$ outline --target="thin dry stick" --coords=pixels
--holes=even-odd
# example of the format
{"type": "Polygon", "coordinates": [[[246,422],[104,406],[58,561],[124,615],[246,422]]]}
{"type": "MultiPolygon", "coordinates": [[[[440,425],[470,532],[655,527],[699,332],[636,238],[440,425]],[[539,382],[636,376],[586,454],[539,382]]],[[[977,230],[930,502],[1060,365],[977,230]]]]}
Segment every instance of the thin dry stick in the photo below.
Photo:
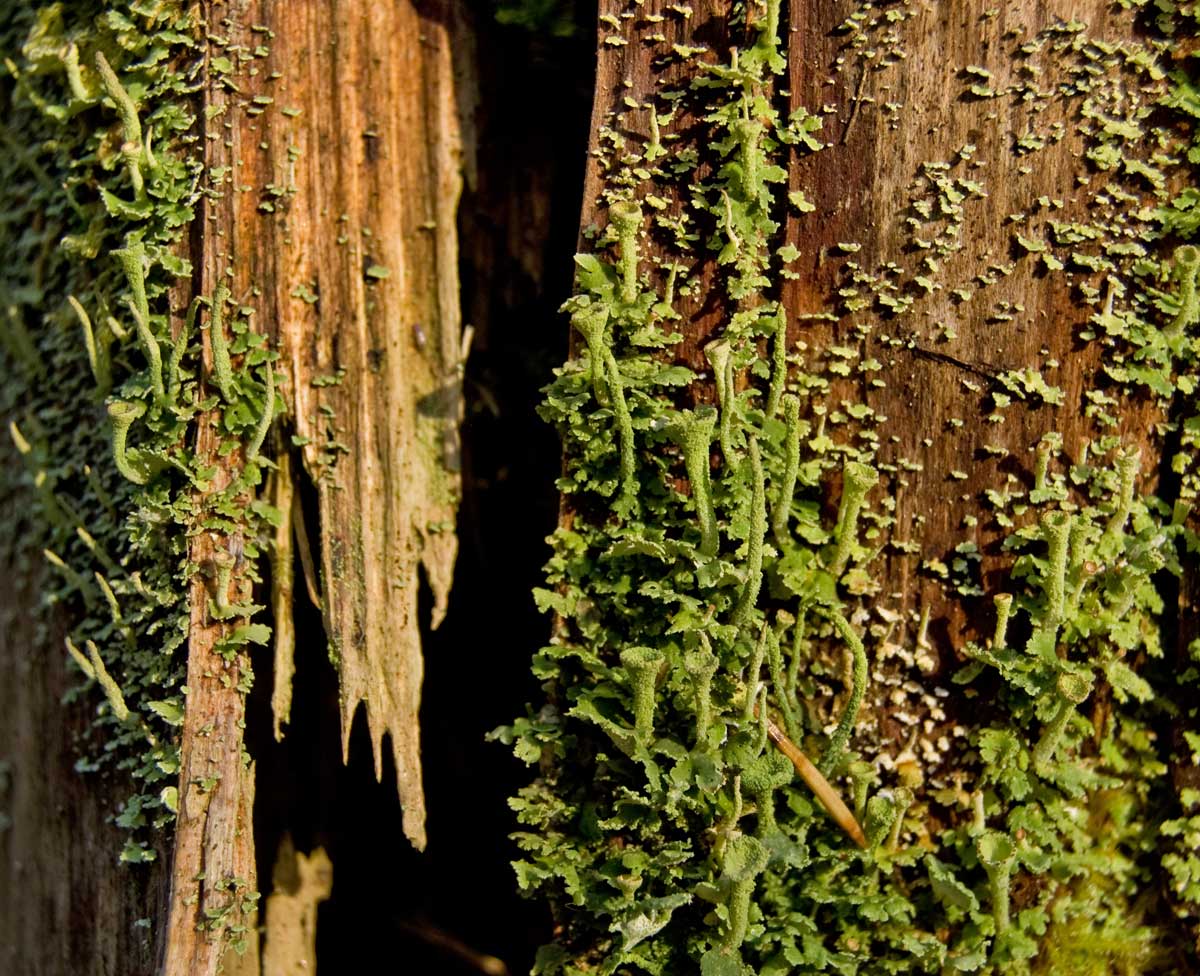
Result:
{"type": "Polygon", "coordinates": [[[860,848],[866,849],[868,845],[863,830],[841,797],[799,747],[795,745],[769,717],[767,723],[768,734],[774,744],[792,763],[799,775],[813,792],[817,799],[832,818],[860,848]]]}

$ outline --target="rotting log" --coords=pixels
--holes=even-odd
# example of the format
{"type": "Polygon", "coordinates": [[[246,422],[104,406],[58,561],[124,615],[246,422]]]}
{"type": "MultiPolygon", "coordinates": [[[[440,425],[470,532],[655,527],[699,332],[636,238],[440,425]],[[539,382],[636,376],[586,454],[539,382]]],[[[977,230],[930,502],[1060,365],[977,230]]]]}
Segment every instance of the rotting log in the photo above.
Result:
{"type": "MultiPolygon", "coordinates": [[[[455,214],[461,185],[462,141],[454,56],[463,28],[453,2],[423,6],[338,1],[322,4],[212,3],[208,11],[210,42],[204,97],[206,186],[202,223],[196,237],[204,294],[228,286],[238,313],[280,350],[278,385],[286,407],[281,452],[297,447],[303,471],[316,487],[320,577],[317,588],[340,685],[343,753],[347,755],[355,712],[364,704],[378,776],[382,774],[382,738],[390,737],[406,835],[418,849],[426,843],[417,715],[422,673],[418,610],[422,577],[429,582],[435,628],[445,612],[456,549],[454,522],[458,496],[461,365],[467,351],[459,314],[455,214]]],[[[208,662],[212,628],[205,623],[211,584],[199,579],[193,588],[188,701],[166,972],[213,972],[221,950],[197,925],[220,906],[194,888],[197,875],[253,893],[252,775],[241,754],[242,692],[208,662]],[[201,797],[193,784],[219,782],[201,797]]],[[[288,715],[293,629],[289,620],[276,630],[274,708],[277,735],[295,717],[288,715]]],[[[275,482],[288,504],[277,538],[290,563],[288,528],[298,518],[287,478],[300,476],[283,458],[275,482]]],[[[211,543],[201,533],[192,548],[196,566],[212,561],[211,543]]],[[[253,924],[251,900],[241,925],[253,924]]],[[[276,613],[292,612],[277,598],[276,613]]]]}

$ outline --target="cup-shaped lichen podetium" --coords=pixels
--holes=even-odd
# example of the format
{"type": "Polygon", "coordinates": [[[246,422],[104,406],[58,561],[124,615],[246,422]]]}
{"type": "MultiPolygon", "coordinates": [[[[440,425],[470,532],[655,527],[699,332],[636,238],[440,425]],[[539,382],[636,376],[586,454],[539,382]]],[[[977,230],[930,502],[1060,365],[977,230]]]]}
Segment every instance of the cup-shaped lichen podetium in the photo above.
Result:
{"type": "Polygon", "coordinates": [[[1197,295],[1197,278],[1200,273],[1200,248],[1193,245],[1184,245],[1177,248],[1174,254],[1175,269],[1180,285],[1178,296],[1179,310],[1176,316],[1164,331],[1171,336],[1178,336],[1188,327],[1200,320],[1200,299],[1197,295]]]}
{"type": "Polygon", "coordinates": [[[992,649],[999,649],[1006,646],[1007,630],[1013,603],[1013,595],[1006,593],[996,594],[993,600],[996,613],[996,618],[991,645],[992,649]]]}
{"type": "Polygon", "coordinates": [[[713,377],[720,409],[720,440],[722,455],[727,465],[733,460],[732,436],[733,406],[733,375],[732,346],[727,339],[722,338],[707,344],[702,351],[713,369],[713,377]]]}
{"type": "Polygon", "coordinates": [[[731,838],[725,846],[722,864],[724,878],[730,883],[729,918],[729,928],[725,944],[730,949],[738,949],[744,941],[749,922],[749,907],[757,877],[766,868],[769,858],[769,851],[757,838],[747,835],[739,835],[731,838]]]}
{"type": "Polygon", "coordinates": [[[642,223],[643,213],[639,204],[633,201],[619,201],[612,204],[609,209],[609,217],[616,231],[619,248],[618,273],[622,283],[621,300],[627,304],[631,304],[637,299],[639,254],[637,237],[642,223]]]}
{"type": "Polygon", "coordinates": [[[584,337],[589,353],[589,370],[594,395],[598,405],[609,406],[609,398],[605,383],[605,379],[608,345],[606,339],[606,331],[609,314],[608,307],[590,304],[577,306],[571,313],[571,325],[584,337]]]}
{"type": "Polygon", "coordinates": [[[706,749],[708,745],[707,733],[711,720],[711,688],[712,678],[719,666],[719,662],[706,637],[701,633],[701,647],[686,653],[683,660],[684,667],[691,679],[693,688],[696,717],[696,744],[698,749],[706,749]]]}
{"type": "Polygon", "coordinates": [[[976,853],[988,877],[992,912],[996,934],[1000,935],[1008,929],[1010,923],[1009,892],[1011,873],[1015,855],[1015,847],[1008,836],[997,831],[986,831],[976,841],[976,853]]]}
{"type": "Polygon", "coordinates": [[[1077,706],[1087,700],[1092,688],[1092,679],[1075,673],[1065,672],[1058,676],[1055,690],[1056,704],[1053,712],[1032,752],[1034,768],[1040,773],[1045,771],[1053,760],[1057,749],[1067,725],[1077,706]]]}
{"type": "Polygon", "coordinates": [[[834,536],[835,548],[829,569],[835,578],[840,578],[846,567],[857,533],[857,523],[867,494],[878,482],[878,473],[874,468],[859,462],[848,462],[843,469],[843,486],[834,536]]]}
{"type": "Polygon", "coordinates": [[[742,789],[754,799],[758,819],[757,836],[762,837],[776,830],[776,824],[773,795],[775,791],[786,786],[792,781],[794,770],[789,759],[776,750],[769,750],[756,759],[742,772],[742,789]]]}
{"type": "Polygon", "coordinates": [[[1048,564],[1043,583],[1049,616],[1054,624],[1062,624],[1065,607],[1065,589],[1070,535],[1073,518],[1066,512],[1053,512],[1046,515],[1042,521],[1043,533],[1048,545],[1048,564]]]}
{"type": "Polygon", "coordinates": [[[665,659],[661,651],[647,647],[632,647],[621,652],[620,660],[632,689],[634,701],[634,729],[636,740],[644,746],[649,743],[653,733],[653,720],[656,682],[665,659]]]}
{"type": "Polygon", "coordinates": [[[709,405],[703,405],[690,412],[682,412],[670,428],[670,432],[682,449],[701,535],[699,550],[702,556],[711,557],[717,553],[719,542],[716,517],[711,496],[710,475],[710,452],[717,419],[717,411],[709,405]]]}
{"type": "Polygon", "coordinates": [[[128,448],[127,443],[129,430],[133,422],[143,416],[147,406],[141,401],[112,400],[106,405],[112,428],[112,445],[115,464],[119,472],[128,480],[137,485],[143,485],[147,482],[149,473],[136,452],[128,448]]]}

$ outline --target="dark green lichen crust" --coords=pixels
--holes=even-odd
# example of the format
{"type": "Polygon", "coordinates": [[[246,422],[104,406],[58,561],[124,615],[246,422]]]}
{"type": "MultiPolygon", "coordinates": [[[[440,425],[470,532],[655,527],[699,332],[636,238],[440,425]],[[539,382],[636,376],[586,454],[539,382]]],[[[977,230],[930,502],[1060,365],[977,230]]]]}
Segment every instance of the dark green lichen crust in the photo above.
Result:
{"type": "MultiPolygon", "coordinates": [[[[269,349],[236,308],[196,296],[186,244],[200,198],[200,140],[197,119],[205,36],[186,4],[166,1],[82,2],[7,5],[0,18],[5,116],[0,164],[0,319],[5,375],[0,405],[24,469],[4,471],[4,492],[28,491],[36,503],[6,529],[6,554],[20,575],[45,579],[36,648],[60,648],[75,661],[81,680],[66,698],[94,709],[94,718],[80,745],[80,772],[117,774],[132,782],[132,794],[114,816],[130,834],[120,858],[136,863],[155,856],[149,829],[171,823],[177,802],[178,730],[182,722],[190,582],[197,572],[221,569],[188,565],[190,536],[209,529],[244,538],[243,550],[230,558],[253,566],[270,509],[244,498],[260,482],[266,462],[253,460],[275,409],[269,349]],[[231,488],[212,492],[213,471],[199,464],[194,453],[197,417],[220,407],[223,455],[241,446],[250,458],[231,488]],[[236,365],[215,394],[201,398],[200,326],[209,319],[236,365]]],[[[246,641],[265,639],[261,624],[241,627],[221,646],[233,656],[246,641]]],[[[258,607],[232,608],[247,617],[258,607]]]]}
{"type": "MultiPolygon", "coordinates": [[[[582,341],[547,390],[541,413],[564,439],[566,511],[537,601],[555,616],[555,637],[533,660],[548,697],[540,708],[495,733],[539,773],[511,802],[519,818],[519,887],[550,902],[560,927],[534,967],[537,973],[745,973],[1168,972],[1196,951],[1186,923],[1200,909],[1199,793],[1174,788],[1169,769],[1195,769],[1200,748],[1195,699],[1200,643],[1177,655],[1171,595],[1197,547],[1187,521],[1197,490],[1197,252],[1199,193],[1167,191],[1199,161],[1200,98],[1189,73],[1171,75],[1153,132],[1155,205],[1130,216],[1142,239],[1064,270],[1059,241],[1038,250],[1050,271],[1072,274],[1077,296],[1097,310],[1081,340],[1106,344],[1105,371],[1081,403],[1102,433],[1072,458],[1051,426],[1039,443],[1033,489],[988,493],[1012,563],[1005,583],[983,603],[991,638],[967,644],[948,688],[921,691],[918,647],[900,650],[926,714],[942,714],[952,695],[975,720],[946,730],[956,739],[887,754],[877,728],[858,723],[860,703],[871,700],[890,632],[871,613],[869,575],[888,517],[871,495],[884,469],[872,437],[840,441],[826,432],[828,375],[808,372],[788,343],[778,285],[797,253],[779,234],[786,210],[811,210],[802,194],[784,192],[790,154],[821,150],[809,112],[779,112],[780,7],[770,0],[746,29],[752,41],[718,65],[694,58],[690,84],[626,106],[654,119],[645,145],[606,126],[599,133],[608,225],[578,262],[576,293],[564,307],[582,341]],[[694,294],[703,263],[717,262],[714,303],[728,313],[704,352],[712,371],[702,376],[677,362],[676,298],[694,294]],[[869,841],[859,851],[768,742],[769,715],[845,794],[869,841]],[[1154,398],[1169,419],[1156,437],[1172,475],[1155,478],[1100,414],[1122,396],[1154,398]],[[660,135],[678,114],[705,121],[701,136],[660,135]],[[822,514],[826,490],[841,488],[836,520],[822,514]],[[923,777],[951,752],[954,776],[923,777]]],[[[1032,44],[1070,60],[1117,58],[1122,68],[1159,80],[1174,45],[1198,32],[1193,5],[1143,4],[1147,38],[1122,49],[1088,46],[1083,25],[1058,23],[1032,44]]],[[[1032,369],[1010,382],[1042,399],[1050,425],[1060,393],[1032,369]]],[[[1114,145],[1117,120],[1104,127],[1084,122],[1091,150],[1114,145]]],[[[852,32],[884,17],[869,3],[847,23],[852,32]]],[[[960,581],[946,596],[984,596],[977,582],[960,581]]],[[[975,552],[969,544],[946,578],[953,585],[975,552]]],[[[882,5],[891,25],[910,4],[882,5]]],[[[1103,226],[1085,240],[1110,241],[1103,226]]]]}

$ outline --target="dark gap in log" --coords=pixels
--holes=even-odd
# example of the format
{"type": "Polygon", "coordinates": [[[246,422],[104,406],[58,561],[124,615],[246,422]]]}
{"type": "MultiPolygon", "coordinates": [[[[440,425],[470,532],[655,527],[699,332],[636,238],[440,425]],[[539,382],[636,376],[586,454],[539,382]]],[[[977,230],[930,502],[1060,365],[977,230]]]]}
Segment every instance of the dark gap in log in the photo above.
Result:
{"type": "MultiPolygon", "coordinates": [[[[517,854],[507,836],[516,826],[506,800],[527,772],[503,746],[485,741],[486,732],[510,721],[541,694],[528,668],[529,654],[548,639],[548,626],[529,597],[549,551],[535,541],[554,530],[561,449],[553,431],[535,415],[542,389],[567,353],[567,337],[557,308],[570,293],[592,89],[594,4],[584,4],[575,37],[555,40],[494,24],[490,8],[476,18],[478,85],[474,178],[465,186],[459,218],[463,321],[476,329],[466,369],[462,499],[457,526],[461,546],[448,615],[438,631],[427,631],[431,597],[423,572],[418,607],[426,669],[421,714],[423,771],[429,817],[427,852],[417,855],[402,835],[389,742],[384,744],[384,781],[376,783],[363,710],[355,714],[348,767],[341,764],[335,671],[328,660],[321,614],[307,599],[299,553],[295,558],[296,668],[291,722],[282,743],[273,742],[270,717],[270,651],[264,650],[249,708],[247,742],[257,765],[256,846],[264,904],[280,839],[289,832],[300,853],[324,846],[333,864],[333,896],[317,910],[317,970],[349,972],[387,958],[412,972],[480,973],[478,956],[498,956],[512,974],[529,971],[536,948],[551,937],[546,907],[518,898],[509,861],[517,854]]],[[[316,565],[321,566],[316,493],[307,476],[295,481],[316,565]]]]}
{"type": "MultiPolygon", "coordinates": [[[[463,440],[463,497],[458,516],[459,555],[447,618],[438,631],[423,636],[426,670],[421,713],[422,749],[430,843],[420,868],[426,906],[409,924],[425,927],[425,939],[443,932],[474,952],[501,958],[511,974],[529,972],[536,947],[550,939],[550,919],[544,905],[522,899],[515,892],[510,863],[518,853],[506,836],[517,826],[506,801],[528,772],[501,744],[485,742],[486,732],[512,720],[541,695],[528,667],[529,654],[548,640],[548,622],[537,613],[529,593],[540,581],[548,549],[538,541],[553,530],[557,515],[560,448],[553,430],[535,415],[541,391],[567,353],[566,328],[556,308],[570,295],[594,70],[594,3],[577,9],[575,37],[556,40],[494,25],[488,9],[477,20],[479,107],[477,118],[477,179],[466,184],[458,218],[463,321],[476,329],[466,371],[463,440]],[[464,879],[469,879],[471,910],[464,910],[464,879]]],[[[442,948],[428,971],[478,973],[478,967],[442,948]]]]}

